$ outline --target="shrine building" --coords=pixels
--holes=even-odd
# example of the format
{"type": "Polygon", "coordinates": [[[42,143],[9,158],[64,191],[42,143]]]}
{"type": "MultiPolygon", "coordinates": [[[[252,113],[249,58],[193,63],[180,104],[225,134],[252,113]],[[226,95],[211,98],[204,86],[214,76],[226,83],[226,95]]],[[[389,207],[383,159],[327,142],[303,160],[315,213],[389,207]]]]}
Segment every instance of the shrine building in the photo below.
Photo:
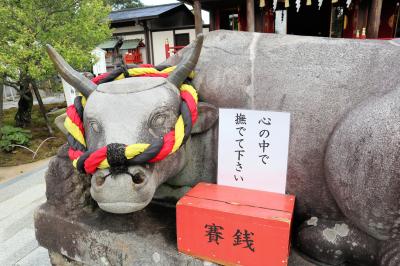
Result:
{"type": "Polygon", "coordinates": [[[210,11],[210,30],[226,29],[233,30],[257,32],[303,35],[342,38],[393,38],[400,37],[399,12],[400,0],[185,0],[181,2],[193,5],[197,32],[201,32],[201,18],[200,9],[210,11]]]}
{"type": "MultiPolygon", "coordinates": [[[[110,26],[113,32],[113,38],[96,46],[105,51],[105,62],[107,71],[111,71],[123,64],[153,64],[157,65],[166,60],[166,58],[185,46],[195,39],[195,26],[193,13],[182,3],[177,3],[126,9],[111,12],[109,16],[110,22],[110,26]]],[[[208,31],[208,25],[202,25],[203,31],[208,31]]]]}

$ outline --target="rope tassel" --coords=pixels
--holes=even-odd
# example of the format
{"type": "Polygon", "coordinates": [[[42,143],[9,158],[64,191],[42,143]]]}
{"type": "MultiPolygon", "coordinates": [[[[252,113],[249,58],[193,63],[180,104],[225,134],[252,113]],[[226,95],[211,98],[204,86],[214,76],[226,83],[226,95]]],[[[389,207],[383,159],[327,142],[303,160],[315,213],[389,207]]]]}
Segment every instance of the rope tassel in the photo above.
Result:
{"type": "MultiPolygon", "coordinates": [[[[179,88],[182,101],[180,110],[180,114],[173,129],[164,136],[162,140],[157,140],[151,143],[138,143],[129,145],[112,143],[93,151],[88,151],[86,144],[83,119],[83,110],[87,100],[82,96],[77,96],[73,104],[67,108],[67,117],[64,124],[69,134],[67,138],[69,145],[69,156],[74,166],[80,173],[92,174],[98,169],[110,168],[110,159],[112,164],[136,165],[146,163],[152,163],[163,160],[169,155],[177,151],[184,144],[191,134],[191,130],[197,119],[198,115],[197,111],[198,97],[196,90],[190,83],[194,75],[192,71],[187,80],[188,82],[183,83],[179,88]],[[110,152],[116,147],[123,148],[125,152],[120,152],[118,158],[125,157],[116,162],[115,159],[110,152]]],[[[162,69],[157,69],[146,64],[144,67],[133,68],[129,69],[122,67],[111,72],[98,76],[92,80],[95,84],[99,84],[130,77],[162,77],[167,78],[169,74],[175,69],[175,66],[162,69]]]]}

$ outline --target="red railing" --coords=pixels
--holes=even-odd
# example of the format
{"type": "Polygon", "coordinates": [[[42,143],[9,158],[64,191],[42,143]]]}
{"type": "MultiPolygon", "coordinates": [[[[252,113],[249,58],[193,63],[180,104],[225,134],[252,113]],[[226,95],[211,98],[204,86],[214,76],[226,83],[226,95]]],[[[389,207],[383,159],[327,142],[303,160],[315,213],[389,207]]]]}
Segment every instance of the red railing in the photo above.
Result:
{"type": "Polygon", "coordinates": [[[185,47],[186,46],[170,46],[168,40],[169,39],[166,39],[165,44],[165,50],[167,60],[171,55],[171,50],[173,55],[174,54],[180,50],[181,49],[185,47]]]}

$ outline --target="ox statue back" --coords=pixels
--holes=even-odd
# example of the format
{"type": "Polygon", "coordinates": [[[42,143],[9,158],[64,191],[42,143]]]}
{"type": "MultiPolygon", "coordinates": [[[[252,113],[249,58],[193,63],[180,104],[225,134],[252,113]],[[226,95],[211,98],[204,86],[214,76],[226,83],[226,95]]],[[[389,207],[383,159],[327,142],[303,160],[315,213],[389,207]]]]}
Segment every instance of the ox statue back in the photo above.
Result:
{"type": "Polygon", "coordinates": [[[193,83],[199,94],[199,119],[192,131],[191,137],[179,151],[160,162],[138,166],[129,166],[127,172],[113,175],[107,170],[98,170],[91,178],[91,185],[76,178],[72,186],[66,178],[73,175],[70,165],[63,181],[54,179],[54,169],[60,170],[60,161],[67,160],[65,146],[52,164],[46,178],[48,183],[47,195],[49,200],[65,202],[69,199],[77,203],[71,209],[85,206],[86,193],[71,193],[71,191],[87,191],[88,186],[93,198],[103,210],[115,213],[126,213],[142,209],[153,199],[164,202],[178,198],[199,181],[216,182],[217,154],[218,108],[240,108],[291,112],[291,124],[287,182],[287,192],[297,196],[295,219],[295,241],[300,250],[317,261],[333,265],[400,265],[400,44],[393,41],[365,41],[223,31],[215,31],[206,35],[202,46],[202,37],[163,64],[179,65],[170,78],[134,78],[102,84],[97,88],[77,75],[61,58],[55,59],[60,74],[89,95],[84,113],[85,130],[90,150],[114,142],[130,144],[150,141],[163,135],[173,126],[179,112],[180,99],[176,89],[193,68],[196,74],[193,83]],[[69,195],[61,199],[59,191],[69,195]]]}

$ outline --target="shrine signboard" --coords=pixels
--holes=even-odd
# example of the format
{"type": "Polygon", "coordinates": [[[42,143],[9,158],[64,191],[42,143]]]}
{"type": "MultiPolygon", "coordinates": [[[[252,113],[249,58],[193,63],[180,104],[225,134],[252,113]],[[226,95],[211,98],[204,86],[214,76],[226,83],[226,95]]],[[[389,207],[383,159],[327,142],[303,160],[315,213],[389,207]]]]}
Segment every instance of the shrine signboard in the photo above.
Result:
{"type": "Polygon", "coordinates": [[[237,109],[219,109],[219,135],[218,158],[218,176],[217,183],[223,185],[274,192],[281,193],[285,193],[287,168],[290,121],[290,114],[283,112],[260,111],[237,109]]]}

